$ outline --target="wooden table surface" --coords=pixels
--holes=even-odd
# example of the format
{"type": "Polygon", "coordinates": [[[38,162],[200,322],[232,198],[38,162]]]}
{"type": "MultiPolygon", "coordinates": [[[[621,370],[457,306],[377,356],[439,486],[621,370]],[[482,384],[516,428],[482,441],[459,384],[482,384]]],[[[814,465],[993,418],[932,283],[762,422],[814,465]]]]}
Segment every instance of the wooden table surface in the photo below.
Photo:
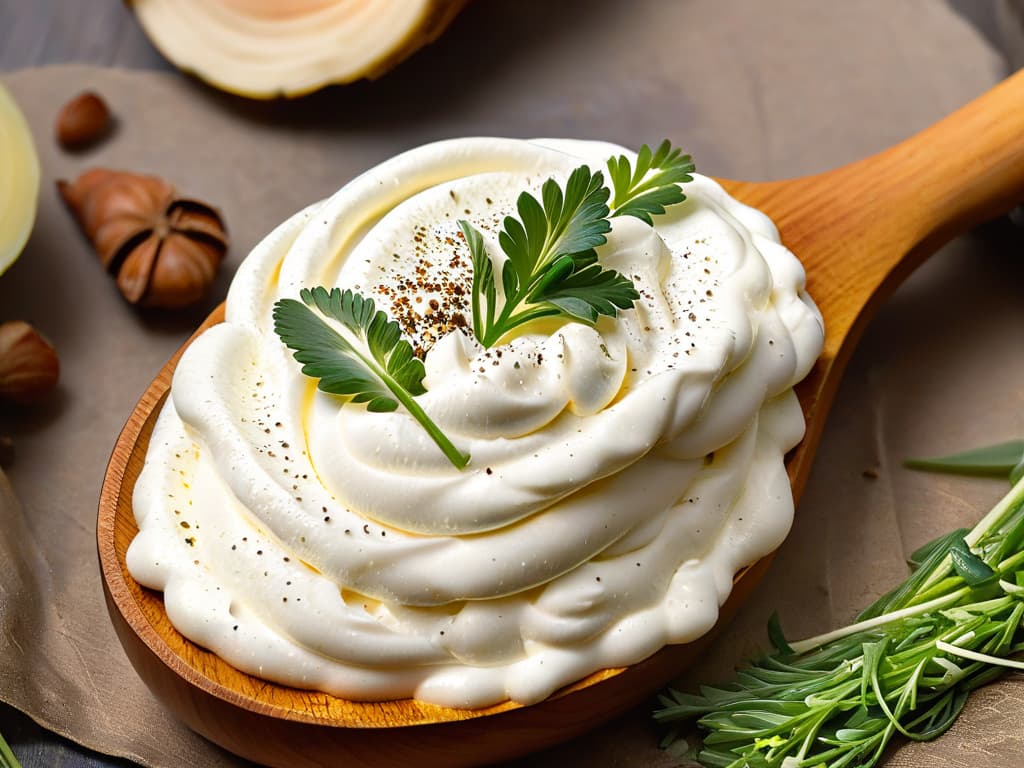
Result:
{"type": "MultiPolygon", "coordinates": [[[[0,0],[0,72],[59,63],[87,63],[106,66],[170,71],[174,68],[153,48],[125,4],[112,0],[0,0]]],[[[0,704],[0,730],[25,768],[129,768],[130,763],[96,754],[42,729],[16,710],[0,704]]],[[[949,0],[950,5],[966,17],[998,48],[1005,39],[998,26],[1000,0],[949,0]]]]}

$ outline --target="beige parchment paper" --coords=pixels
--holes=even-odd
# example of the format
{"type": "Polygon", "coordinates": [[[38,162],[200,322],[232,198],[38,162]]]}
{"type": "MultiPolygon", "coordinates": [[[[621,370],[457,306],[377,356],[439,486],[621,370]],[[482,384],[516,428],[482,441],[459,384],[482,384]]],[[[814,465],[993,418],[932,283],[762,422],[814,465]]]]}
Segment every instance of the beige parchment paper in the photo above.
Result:
{"type": "MultiPolygon", "coordinates": [[[[1002,77],[1002,62],[970,27],[933,0],[826,4],[811,0],[692,2],[559,2],[474,3],[444,39],[380,82],[335,89],[293,104],[249,104],[172,75],[63,67],[0,75],[26,112],[38,141],[44,176],[36,229],[22,260],[0,279],[0,319],[29,319],[50,337],[62,355],[63,379],[56,399],[40,409],[0,411],[0,430],[14,436],[18,457],[0,482],[0,697],[47,727],[90,747],[152,766],[241,765],[174,721],[141,685],[119,647],[103,605],[94,541],[95,508],[107,455],[134,402],[169,355],[222,296],[240,259],[274,225],[390,154],[432,139],[471,134],[605,138],[635,146],[667,136],[693,153],[701,171],[723,177],[765,179],[819,171],[882,149],[955,109],[1002,77]],[[55,195],[53,181],[96,165],[156,173],[222,208],[234,241],[228,258],[206,304],[178,314],[136,311],[121,300],[55,195]],[[52,122],[61,103],[85,87],[103,92],[120,120],[114,138],[88,155],[63,154],[51,140],[52,122]]],[[[714,682],[764,644],[764,622],[776,607],[790,636],[806,636],[840,622],[904,576],[903,556],[937,533],[973,521],[1002,494],[1000,483],[916,475],[899,468],[903,456],[942,452],[1024,435],[1024,257],[1020,233],[1005,225],[961,239],[935,257],[882,309],[851,363],[794,528],[766,581],[688,681],[714,682]]],[[[1009,679],[980,693],[955,728],[938,743],[899,748],[889,766],[1020,766],[1024,760],[1024,685],[1009,679]]],[[[646,706],[587,737],[520,763],[534,765],[669,766],[680,762],[659,750],[646,706]]]]}

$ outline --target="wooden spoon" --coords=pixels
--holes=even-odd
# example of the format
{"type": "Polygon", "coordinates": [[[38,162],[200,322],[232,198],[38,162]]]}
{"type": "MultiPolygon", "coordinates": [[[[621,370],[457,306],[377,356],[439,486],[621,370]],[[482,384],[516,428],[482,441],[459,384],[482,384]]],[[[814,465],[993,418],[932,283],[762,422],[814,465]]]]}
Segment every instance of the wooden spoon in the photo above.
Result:
{"type": "MultiPolygon", "coordinates": [[[[474,711],[447,709],[410,700],[358,704],[315,692],[296,690],[247,676],[181,636],[168,622],[161,595],[138,586],[125,569],[125,550],[137,531],[130,502],[159,406],[168,389],[180,351],[164,367],[137,404],[115,446],[103,484],[98,516],[98,546],[108,607],[118,635],[133,665],[157,697],[190,727],[234,753],[273,766],[458,766],[510,758],[568,739],[637,704],[696,659],[709,640],[666,648],[632,668],[599,671],[534,706],[524,707],[510,703],[474,711]]],[[[819,175],[772,183],[724,182],[736,197],[764,211],[777,222],[784,241],[806,265],[809,290],[825,317],[826,337],[823,353],[809,376],[797,389],[807,420],[807,437],[786,459],[795,497],[800,496],[845,364],[874,309],[920,262],[951,237],[1024,201],[1024,75],[1022,71],[933,127],[878,155],[819,175]]],[[[719,626],[734,613],[767,568],[770,556],[739,573],[719,626]]],[[[224,319],[221,306],[196,333],[224,319]]]]}

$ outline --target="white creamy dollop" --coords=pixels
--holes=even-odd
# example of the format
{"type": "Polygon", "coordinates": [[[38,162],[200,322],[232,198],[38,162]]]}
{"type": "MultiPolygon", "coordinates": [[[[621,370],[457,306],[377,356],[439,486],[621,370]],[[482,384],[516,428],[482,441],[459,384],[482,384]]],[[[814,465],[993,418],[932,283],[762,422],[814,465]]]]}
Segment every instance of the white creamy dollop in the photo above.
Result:
{"type": "Polygon", "coordinates": [[[804,291],[804,271],[766,217],[731,198],[713,180],[699,176],[683,186],[688,199],[648,225],[631,217],[617,217],[599,259],[632,279],[641,296],[635,308],[595,324],[540,322],[506,343],[484,351],[470,335],[470,255],[456,223],[464,217],[482,232],[491,255],[501,254],[496,234],[523,189],[536,194],[548,177],[563,182],[578,164],[599,168],[622,148],[595,142],[479,138],[439,142],[407,152],[359,176],[328,200],[300,212],[271,233],[242,264],[229,292],[226,322],[205,331],[181,357],[133,499],[140,532],[128,550],[128,570],[145,586],[164,591],[168,617],[183,634],[253,675],[354,700],[414,698],[454,707],[480,707],[502,701],[535,702],[596,670],[635,663],[667,644],[691,641],[712,628],[737,570],[778,547],[790,527],[793,505],[783,458],[803,433],[803,418],[791,387],[808,372],[822,346],[822,318],[804,291]],[[317,390],[273,331],[273,302],[315,285],[357,289],[398,321],[425,358],[427,392],[417,401],[472,462],[458,471],[404,409],[382,415],[317,390]]]}

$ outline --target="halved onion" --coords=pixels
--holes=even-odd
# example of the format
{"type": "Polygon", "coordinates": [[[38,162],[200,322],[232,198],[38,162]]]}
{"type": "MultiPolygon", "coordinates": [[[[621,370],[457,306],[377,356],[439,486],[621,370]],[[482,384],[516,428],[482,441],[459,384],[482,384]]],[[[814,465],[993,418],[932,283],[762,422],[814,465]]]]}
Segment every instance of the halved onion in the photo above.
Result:
{"type": "Polygon", "coordinates": [[[32,136],[24,116],[6,89],[0,84],[0,275],[19,257],[31,232],[35,217],[40,183],[40,168],[32,136]]]}
{"type": "Polygon", "coordinates": [[[377,77],[438,36],[469,0],[132,0],[136,14],[153,43],[171,62],[221,89],[254,98],[294,97],[332,84],[377,77]]]}

